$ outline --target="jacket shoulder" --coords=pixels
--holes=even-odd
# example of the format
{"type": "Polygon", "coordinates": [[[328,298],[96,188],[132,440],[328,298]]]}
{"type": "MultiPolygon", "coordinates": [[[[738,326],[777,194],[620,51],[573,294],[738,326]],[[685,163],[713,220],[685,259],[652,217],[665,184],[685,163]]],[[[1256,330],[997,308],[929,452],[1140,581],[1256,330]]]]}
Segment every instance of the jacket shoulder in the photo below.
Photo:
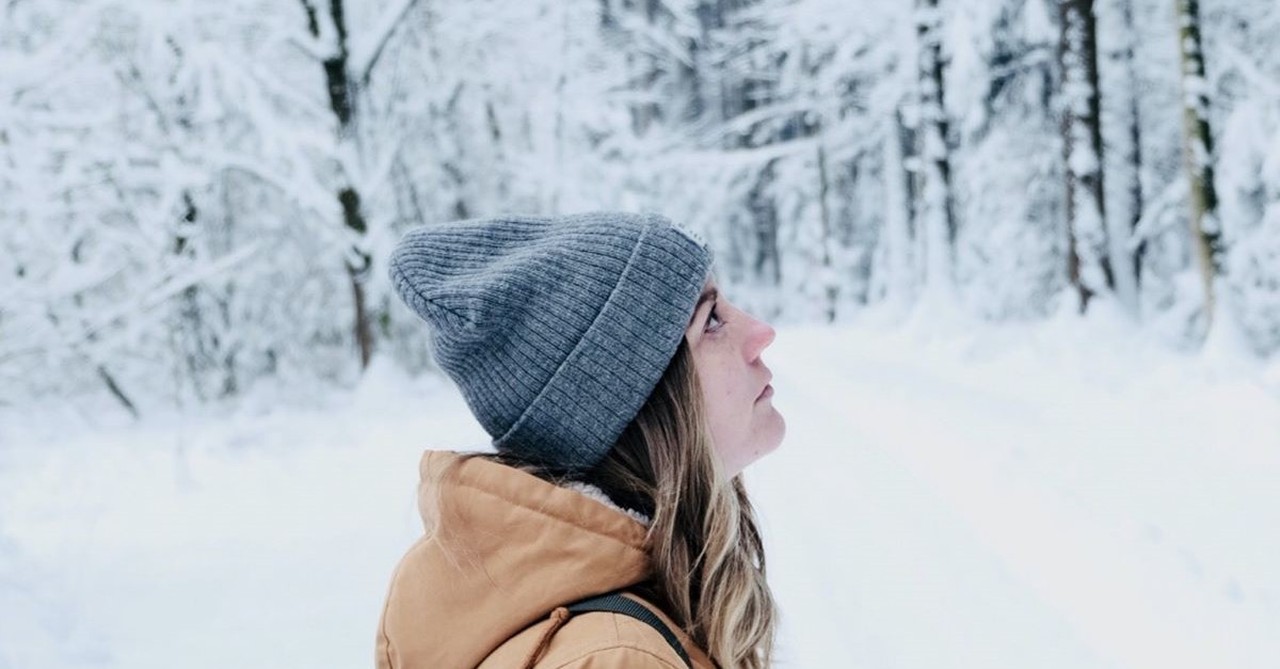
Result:
{"type": "MultiPolygon", "coordinates": [[[[575,615],[556,631],[533,669],[620,669],[633,667],[643,669],[682,669],[686,666],[660,633],[648,625],[629,616],[611,612],[589,612],[575,615]]],[[[540,643],[552,624],[551,620],[542,620],[513,637],[493,652],[477,669],[509,669],[526,667],[527,660],[540,643]]]]}
{"type": "Polygon", "coordinates": [[[561,663],[553,663],[539,662],[534,669],[684,669],[684,663],[674,664],[646,649],[627,646],[613,646],[589,651],[577,658],[561,663]]]}

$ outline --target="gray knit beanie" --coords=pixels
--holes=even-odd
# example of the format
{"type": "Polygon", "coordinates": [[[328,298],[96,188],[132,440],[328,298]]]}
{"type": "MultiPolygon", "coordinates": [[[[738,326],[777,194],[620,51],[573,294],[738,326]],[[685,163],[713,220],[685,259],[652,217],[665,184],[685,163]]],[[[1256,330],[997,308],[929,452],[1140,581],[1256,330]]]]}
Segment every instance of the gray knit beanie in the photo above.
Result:
{"type": "Polygon", "coordinates": [[[404,235],[390,257],[389,275],[400,298],[429,325],[434,359],[458,385],[476,418],[492,437],[495,449],[573,472],[589,469],[601,460],[647,399],[676,352],[712,264],[707,248],[663,217],[609,212],[555,217],[515,216],[435,224],[414,229],[404,235]]]}

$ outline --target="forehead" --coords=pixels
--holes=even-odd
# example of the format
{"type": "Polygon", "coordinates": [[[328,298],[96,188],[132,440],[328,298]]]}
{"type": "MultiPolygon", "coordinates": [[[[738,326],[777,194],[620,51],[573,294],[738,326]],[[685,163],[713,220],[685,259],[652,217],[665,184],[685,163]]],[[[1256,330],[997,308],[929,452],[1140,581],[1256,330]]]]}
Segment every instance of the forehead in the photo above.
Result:
{"type": "Polygon", "coordinates": [[[706,303],[719,297],[718,289],[713,279],[708,279],[702,290],[694,309],[696,311],[706,303]]]}
{"type": "Polygon", "coordinates": [[[718,294],[718,284],[714,274],[709,273],[703,285],[700,297],[700,301],[709,294],[713,295],[718,294]]]}

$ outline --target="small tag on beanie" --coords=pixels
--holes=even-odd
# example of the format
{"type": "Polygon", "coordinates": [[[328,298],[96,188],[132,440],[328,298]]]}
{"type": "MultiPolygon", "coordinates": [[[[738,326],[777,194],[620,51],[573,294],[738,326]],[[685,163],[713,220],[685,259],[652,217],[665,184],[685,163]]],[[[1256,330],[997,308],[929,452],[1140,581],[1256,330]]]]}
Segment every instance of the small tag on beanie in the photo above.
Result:
{"type": "Polygon", "coordinates": [[[704,249],[709,249],[708,245],[705,239],[695,231],[683,224],[672,220],[671,227],[704,249]]]}

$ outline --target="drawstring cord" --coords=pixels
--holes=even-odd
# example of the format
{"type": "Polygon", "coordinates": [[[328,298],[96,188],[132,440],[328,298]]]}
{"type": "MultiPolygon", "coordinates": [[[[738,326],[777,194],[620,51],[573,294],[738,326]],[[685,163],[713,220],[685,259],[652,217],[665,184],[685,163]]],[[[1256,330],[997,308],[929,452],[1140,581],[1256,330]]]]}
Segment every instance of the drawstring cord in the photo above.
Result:
{"type": "Polygon", "coordinates": [[[550,615],[551,624],[543,634],[539,642],[522,665],[523,669],[532,669],[550,644],[552,639],[556,633],[572,616],[566,607],[557,607],[550,615]]]}

